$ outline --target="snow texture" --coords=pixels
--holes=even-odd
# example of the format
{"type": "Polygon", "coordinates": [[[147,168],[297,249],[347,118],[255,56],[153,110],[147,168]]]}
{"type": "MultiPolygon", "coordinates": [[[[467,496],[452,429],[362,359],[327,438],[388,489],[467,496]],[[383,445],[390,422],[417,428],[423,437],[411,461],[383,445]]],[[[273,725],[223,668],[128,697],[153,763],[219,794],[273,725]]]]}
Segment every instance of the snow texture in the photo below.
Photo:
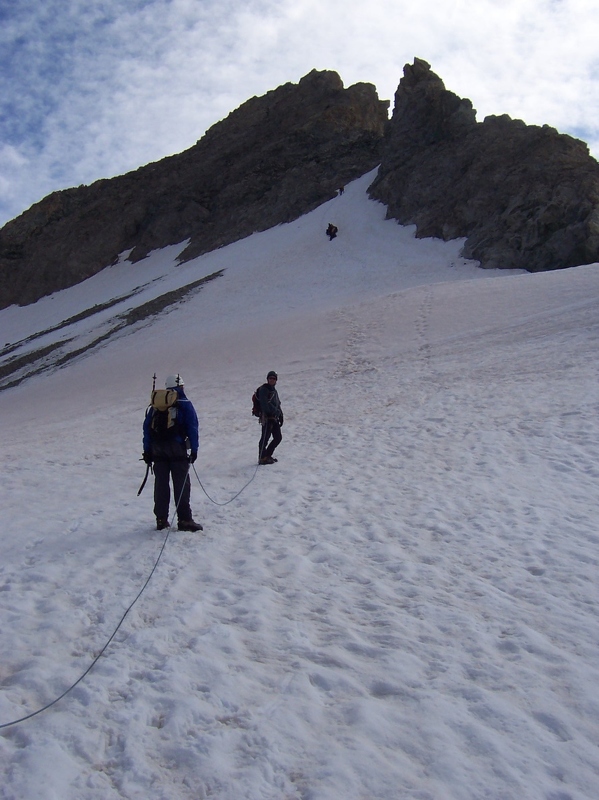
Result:
{"type": "Polygon", "coordinates": [[[484,271],[459,256],[462,241],[417,240],[413,230],[384,219],[385,207],[366,199],[367,176],[307,216],[176,267],[173,249],[157,252],[135,266],[122,261],[84,283],[27,307],[0,311],[0,343],[16,343],[47,330],[35,345],[60,341],[75,350],[110,323],[110,316],[224,269],[223,274],[163,313],[122,331],[60,368],[51,368],[0,394],[1,458],[0,667],[0,799],[15,800],[595,800],[599,795],[599,613],[597,503],[599,475],[599,266],[537,274],[484,271]],[[192,483],[192,506],[204,534],[170,533],[153,576],[92,671],[57,704],[22,723],[6,725],[47,705],[78,680],[107,642],[158,560],[165,536],[154,529],[151,485],[135,496],[145,470],[141,456],[141,425],[155,371],[160,381],[179,370],[202,423],[202,444],[192,483]],[[259,427],[251,414],[251,393],[274,368],[286,420],[276,465],[256,467],[259,427]],[[117,297],[116,305],[53,331],[63,320],[117,297]],[[340,227],[334,242],[324,236],[328,221],[340,227]]]}

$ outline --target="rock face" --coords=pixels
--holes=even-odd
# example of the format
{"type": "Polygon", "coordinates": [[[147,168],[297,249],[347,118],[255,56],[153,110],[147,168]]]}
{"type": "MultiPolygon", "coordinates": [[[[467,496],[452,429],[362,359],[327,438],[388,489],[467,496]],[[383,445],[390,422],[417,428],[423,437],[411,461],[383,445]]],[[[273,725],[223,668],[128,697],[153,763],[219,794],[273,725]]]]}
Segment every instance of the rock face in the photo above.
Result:
{"type": "Polygon", "coordinates": [[[599,163],[589,155],[586,144],[549,127],[528,126],[507,116],[489,117],[477,124],[471,102],[448,91],[426,62],[416,59],[413,65],[407,65],[395,96],[395,110],[387,129],[381,166],[377,177],[370,189],[370,195],[388,205],[388,215],[403,224],[416,224],[418,237],[466,238],[464,256],[479,260],[484,268],[519,268],[534,272],[591,263],[599,260],[599,163]]]}
{"type": "Polygon", "coordinates": [[[357,84],[345,89],[337,73],[312,71],[297,84],[286,84],[260,98],[252,98],[210,129],[191,149],[119,177],[51,194],[0,229],[0,308],[15,303],[24,305],[54,291],[75,284],[115,262],[120,253],[130,250],[129,260],[138,261],[154,249],[182,242],[181,262],[261,230],[293,220],[334,196],[337,188],[374,168],[379,163],[383,135],[388,119],[388,101],[381,101],[371,84],[357,84]]]}
{"type": "Polygon", "coordinates": [[[312,71],[297,84],[286,84],[260,98],[252,98],[210,129],[191,149],[119,177],[49,195],[0,229],[0,307],[33,302],[42,296],[81,281],[116,261],[124,251],[132,262],[144,258],[151,250],[182,242],[179,260],[184,261],[251,234],[300,217],[334,195],[338,187],[382,164],[369,192],[388,206],[388,215],[405,224],[416,224],[418,237],[465,238],[464,256],[479,260],[483,267],[518,268],[535,271],[569,267],[599,260],[599,165],[589,154],[586,144],[547,127],[529,126],[505,116],[488,118],[478,124],[471,102],[448,91],[426,62],[418,59],[406,67],[395,97],[393,119],[387,121],[388,102],[379,100],[374,86],[360,83],[345,89],[337,73],[312,71]]]}

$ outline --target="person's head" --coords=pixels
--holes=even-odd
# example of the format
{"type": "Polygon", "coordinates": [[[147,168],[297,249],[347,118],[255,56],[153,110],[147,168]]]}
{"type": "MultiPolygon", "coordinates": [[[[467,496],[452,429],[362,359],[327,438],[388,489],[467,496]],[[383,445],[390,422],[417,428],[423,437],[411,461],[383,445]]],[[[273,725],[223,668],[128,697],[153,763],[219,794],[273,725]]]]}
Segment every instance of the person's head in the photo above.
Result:
{"type": "Polygon", "coordinates": [[[167,377],[165,381],[165,389],[175,389],[179,387],[184,387],[184,382],[182,378],[179,374],[172,374],[167,377]]]}
{"type": "Polygon", "coordinates": [[[274,385],[277,381],[278,378],[277,373],[271,370],[267,375],[267,381],[270,385],[274,385]]]}

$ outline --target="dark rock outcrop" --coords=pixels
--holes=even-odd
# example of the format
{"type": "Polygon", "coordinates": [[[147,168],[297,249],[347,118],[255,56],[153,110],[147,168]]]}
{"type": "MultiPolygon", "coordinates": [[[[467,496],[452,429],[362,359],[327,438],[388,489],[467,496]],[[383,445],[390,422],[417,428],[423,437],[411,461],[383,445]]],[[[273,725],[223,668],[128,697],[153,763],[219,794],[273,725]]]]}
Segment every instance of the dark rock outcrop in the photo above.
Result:
{"type": "Polygon", "coordinates": [[[379,163],[383,133],[388,119],[388,101],[381,101],[371,84],[357,84],[345,89],[337,73],[312,71],[297,84],[286,84],[260,98],[252,98],[210,129],[191,149],[119,177],[53,193],[4,226],[0,233],[0,306],[31,303],[42,296],[84,280],[115,261],[120,253],[130,250],[129,260],[138,261],[154,249],[182,242],[181,262],[259,231],[299,217],[335,195],[337,187],[364,174],[379,163]]]}
{"type": "Polygon", "coordinates": [[[407,65],[395,96],[395,109],[386,134],[381,166],[369,194],[388,205],[388,215],[403,224],[416,224],[418,237],[434,236],[447,240],[466,236],[464,256],[478,260],[484,268],[518,268],[537,272],[599,261],[599,163],[589,155],[586,144],[547,126],[530,126],[506,116],[488,117],[478,124],[470,101],[451,94],[426,62],[416,59],[413,65],[407,65]]]}
{"type": "Polygon", "coordinates": [[[382,163],[370,195],[388,205],[388,215],[405,224],[416,224],[418,237],[465,238],[464,256],[478,260],[483,267],[518,268],[535,271],[569,267],[599,260],[599,163],[589,155],[586,144],[546,126],[529,126],[505,116],[487,118],[478,124],[471,102],[448,91],[427,63],[419,59],[406,67],[397,91],[392,120],[387,120],[387,101],[380,101],[372,84],[357,84],[345,89],[337,73],[312,71],[297,84],[286,84],[260,98],[252,98],[210,129],[191,149],[119,177],[53,193],[0,229],[0,306],[31,303],[42,296],[77,283],[116,261],[120,253],[130,251],[128,258],[137,262],[154,249],[181,243],[181,262],[259,231],[299,217],[334,196],[337,188],[382,163]]]}

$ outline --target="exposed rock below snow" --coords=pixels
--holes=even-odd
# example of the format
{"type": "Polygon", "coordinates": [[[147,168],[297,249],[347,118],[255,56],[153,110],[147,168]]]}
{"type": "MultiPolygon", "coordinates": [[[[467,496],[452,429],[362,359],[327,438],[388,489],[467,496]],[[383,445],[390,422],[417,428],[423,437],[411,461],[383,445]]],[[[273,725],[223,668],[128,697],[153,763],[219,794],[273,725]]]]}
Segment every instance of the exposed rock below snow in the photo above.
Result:
{"type": "Polygon", "coordinates": [[[395,96],[395,109],[387,130],[381,167],[370,189],[371,196],[388,205],[388,215],[403,224],[416,224],[418,237],[434,236],[446,240],[467,236],[463,255],[480,261],[484,268],[519,268],[537,272],[599,261],[599,163],[589,155],[587,145],[548,126],[530,126],[506,116],[490,116],[478,124],[470,101],[451,94],[426,62],[416,59],[413,65],[407,65],[395,96]]]}
{"type": "Polygon", "coordinates": [[[59,289],[78,283],[116,261],[119,254],[131,249],[130,260],[139,261],[152,250],[182,242],[181,260],[186,260],[254,233],[301,216],[335,195],[337,188],[369,171],[379,163],[383,132],[388,120],[388,101],[380,101],[373,85],[361,83],[345,89],[336,72],[314,70],[297,84],[288,83],[259,98],[253,97],[212,128],[191,149],[119,177],[53,193],[4,226],[0,233],[0,308],[14,303],[26,304],[59,289]]]}

